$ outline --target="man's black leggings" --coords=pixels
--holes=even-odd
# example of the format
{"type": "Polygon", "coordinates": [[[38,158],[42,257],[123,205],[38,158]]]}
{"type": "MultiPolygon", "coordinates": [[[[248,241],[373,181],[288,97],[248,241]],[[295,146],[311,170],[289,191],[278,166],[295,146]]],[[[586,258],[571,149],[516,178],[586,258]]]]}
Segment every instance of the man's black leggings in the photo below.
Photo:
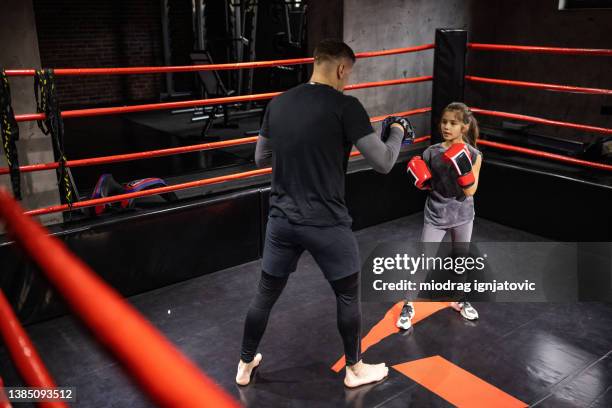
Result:
{"type": "MultiPolygon", "coordinates": [[[[347,365],[352,365],[360,361],[361,347],[361,309],[359,295],[359,273],[357,272],[349,276],[329,282],[336,296],[337,310],[337,326],[342,338],[347,365]]],[[[256,295],[248,311],[245,323],[241,355],[242,361],[249,363],[254,359],[258,346],[266,328],[271,310],[286,285],[288,278],[274,277],[263,270],[256,295]]]]}

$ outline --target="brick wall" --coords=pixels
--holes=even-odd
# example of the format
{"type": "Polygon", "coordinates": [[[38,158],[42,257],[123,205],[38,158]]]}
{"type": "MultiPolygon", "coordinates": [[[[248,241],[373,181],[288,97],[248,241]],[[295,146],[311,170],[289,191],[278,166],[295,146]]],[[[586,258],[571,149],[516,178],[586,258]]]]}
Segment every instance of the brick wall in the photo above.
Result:
{"type": "MultiPolygon", "coordinates": [[[[112,0],[34,0],[34,5],[42,66],[51,68],[148,66],[163,65],[162,32],[159,1],[145,0],[128,0],[124,1],[112,0]]],[[[163,77],[158,74],[131,76],[79,76],[58,78],[58,93],[63,107],[77,107],[130,103],[141,101],[156,100],[163,89],[163,77]]]]}

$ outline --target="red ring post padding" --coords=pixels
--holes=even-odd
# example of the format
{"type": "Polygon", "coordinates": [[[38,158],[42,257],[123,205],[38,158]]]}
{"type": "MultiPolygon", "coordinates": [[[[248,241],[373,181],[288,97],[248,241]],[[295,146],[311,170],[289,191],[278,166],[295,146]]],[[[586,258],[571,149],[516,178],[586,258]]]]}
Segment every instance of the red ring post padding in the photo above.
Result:
{"type": "Polygon", "coordinates": [[[487,110],[478,108],[471,108],[472,112],[488,116],[507,118],[552,126],[564,127],[589,132],[600,133],[609,135],[612,134],[612,129],[580,124],[552,120],[536,117],[524,115],[505,112],[487,110]]]}
{"type": "Polygon", "coordinates": [[[539,89],[546,90],[565,92],[604,95],[612,95],[612,89],[607,89],[591,88],[571,86],[553,84],[529,82],[509,80],[482,77],[467,75],[466,74],[465,79],[472,82],[487,83],[492,84],[539,89]]]}
{"type": "Polygon", "coordinates": [[[602,56],[612,56],[612,49],[595,49],[577,48],[555,47],[533,46],[506,45],[494,44],[468,43],[468,48],[473,50],[490,51],[512,52],[527,53],[538,53],[564,55],[579,55],[602,56]]]}
{"type": "MultiPolygon", "coordinates": [[[[61,111],[62,118],[86,117],[149,111],[168,109],[175,109],[224,104],[230,104],[240,102],[263,100],[271,99],[283,92],[274,92],[272,93],[256,94],[237,96],[217,98],[148,104],[117,107],[95,108],[61,111]]],[[[354,90],[375,87],[431,81],[432,76],[422,76],[420,77],[407,78],[364,83],[350,85],[347,90],[354,90]]],[[[26,114],[14,115],[17,122],[40,120],[45,120],[45,113],[32,113],[26,114]]]]}
{"type": "MultiPolygon", "coordinates": [[[[0,289],[0,332],[14,364],[27,385],[31,387],[51,388],[55,388],[56,384],[45,366],[36,349],[14,313],[14,312],[3,292],[0,289]]],[[[67,408],[66,404],[62,402],[40,402],[39,406],[44,407],[67,408]]]]}
{"type": "MultiPolygon", "coordinates": [[[[303,58],[237,63],[214,64],[181,66],[139,67],[109,68],[60,68],[54,69],[54,75],[59,76],[98,75],[121,75],[186,72],[217,70],[232,70],[254,68],[260,68],[291,65],[308,64],[313,62],[313,57],[303,58]]],[[[433,43],[416,46],[399,48],[379,51],[361,52],[356,54],[356,59],[402,54],[422,51],[435,48],[433,43]]],[[[6,70],[7,76],[32,76],[36,73],[34,69],[17,69],[15,70],[6,70]]]]}
{"type": "Polygon", "coordinates": [[[34,220],[23,214],[23,209],[14,201],[6,190],[0,188],[0,216],[6,223],[7,228],[27,254],[40,268],[50,282],[95,335],[118,359],[158,405],[169,407],[239,407],[237,403],[184,356],[157,330],[117,293],[100,278],[83,262],[70,252],[60,240],[48,235],[46,230],[34,220]]]}
{"type": "MultiPolygon", "coordinates": [[[[66,167],[77,167],[106,164],[133,160],[151,158],[184,153],[230,147],[257,142],[257,137],[248,137],[224,141],[205,143],[201,144],[141,152],[75,160],[70,160],[66,162],[66,167]]],[[[26,165],[20,167],[20,172],[30,172],[58,169],[59,165],[56,161],[50,163],[26,165]]],[[[395,116],[406,116],[429,112],[432,109],[427,107],[391,114],[395,116]]],[[[371,122],[376,122],[381,121],[389,115],[384,115],[371,118],[371,122]]],[[[0,175],[9,173],[9,167],[0,168],[0,175]]]]}
{"type": "Polygon", "coordinates": [[[540,158],[563,162],[566,163],[575,164],[596,169],[603,170],[612,171],[612,165],[601,163],[593,162],[552,153],[532,149],[486,140],[481,140],[476,141],[479,145],[491,147],[498,149],[516,152],[533,156],[540,158]]]}

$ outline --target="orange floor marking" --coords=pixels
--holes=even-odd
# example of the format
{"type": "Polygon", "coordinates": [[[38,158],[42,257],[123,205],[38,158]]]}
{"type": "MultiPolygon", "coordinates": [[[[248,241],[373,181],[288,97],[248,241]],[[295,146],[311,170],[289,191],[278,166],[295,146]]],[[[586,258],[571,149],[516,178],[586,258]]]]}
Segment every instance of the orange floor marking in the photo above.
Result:
{"type": "Polygon", "coordinates": [[[484,408],[504,408],[527,407],[528,405],[449,361],[440,356],[434,356],[392,366],[398,371],[457,407],[484,408]]]}
{"type": "MultiPolygon", "coordinates": [[[[362,354],[370,347],[378,343],[385,338],[399,332],[399,329],[395,326],[403,305],[403,301],[400,301],[387,311],[385,315],[368,333],[362,340],[362,354]]],[[[449,302],[414,302],[415,311],[415,315],[412,321],[413,325],[435,313],[449,306],[449,302]]],[[[345,366],[345,357],[343,356],[332,366],[332,370],[339,373],[345,366]]]]}

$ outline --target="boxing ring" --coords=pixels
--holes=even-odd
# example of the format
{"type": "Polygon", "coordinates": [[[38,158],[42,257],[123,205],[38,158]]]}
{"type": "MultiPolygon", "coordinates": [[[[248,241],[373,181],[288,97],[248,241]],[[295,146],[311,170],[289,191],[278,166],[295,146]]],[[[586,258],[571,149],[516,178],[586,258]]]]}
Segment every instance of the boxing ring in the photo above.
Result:
{"type": "MultiPolygon", "coordinates": [[[[245,405],[261,401],[280,402],[262,390],[229,390],[228,379],[211,365],[213,381],[182,353],[133,306],[74,254],[62,241],[62,234],[51,234],[37,223],[34,217],[45,214],[75,211],[90,207],[199,187],[249,179],[257,185],[265,184],[272,168],[263,168],[170,185],[147,190],[92,199],[79,199],[66,203],[24,211],[6,190],[0,190],[0,216],[9,234],[0,251],[16,246],[30,259],[98,342],[103,345],[151,400],[161,406],[238,406],[237,398],[245,405]]],[[[371,117],[372,124],[380,122],[390,115],[400,116],[431,115],[433,123],[444,105],[453,100],[463,100],[463,84],[474,83],[548,91],[610,96],[612,90],[481,77],[465,73],[465,52],[498,52],[503,57],[509,53],[517,53],[612,57],[612,50],[563,48],[467,43],[467,34],[438,30],[435,43],[381,51],[357,53],[357,59],[380,57],[434,50],[434,74],[410,78],[390,79],[347,86],[345,91],[428,82],[433,82],[432,106],[406,107],[405,111],[371,117]],[[448,56],[457,54],[457,41],[464,63],[458,67],[448,56]]],[[[7,350],[24,384],[31,387],[55,388],[57,383],[52,376],[55,367],[48,369],[21,324],[12,305],[17,299],[8,299],[0,290],[0,329],[7,350]]],[[[102,165],[254,144],[258,137],[243,138],[133,153],[15,166],[0,168],[0,175],[102,165]]],[[[155,67],[53,69],[54,76],[125,75],[259,68],[313,63],[311,58],[248,63],[155,67]]],[[[385,196],[401,202],[382,208],[391,210],[384,216],[356,215],[360,240],[366,247],[386,233],[378,224],[402,217],[402,221],[390,221],[395,229],[418,223],[414,214],[423,201],[423,193],[394,191],[385,196]]],[[[268,100],[280,93],[279,92],[220,98],[89,109],[64,110],[60,112],[61,119],[101,116],[268,100]]],[[[533,159],[584,169],[609,177],[612,164],[584,159],[490,140],[485,135],[477,144],[485,152],[508,152],[533,159]]],[[[516,113],[489,110],[484,107],[472,107],[472,111],[479,117],[494,117],[570,129],[606,137],[612,135],[612,128],[607,128],[516,113]]],[[[368,198],[355,186],[360,183],[377,183],[381,180],[366,170],[357,150],[350,153],[353,175],[349,175],[347,202],[357,201],[357,212],[366,212],[368,198]]],[[[392,189],[401,184],[407,160],[439,137],[432,126],[432,135],[420,133],[403,151],[387,185],[381,185],[380,189],[392,189]]],[[[212,265],[212,271],[231,267],[229,283],[245,291],[249,288],[237,275],[242,263],[249,272],[247,282],[253,283],[257,268],[257,251],[261,251],[260,243],[255,243],[253,259],[237,259],[235,264],[212,265]]],[[[312,392],[321,386],[323,395],[332,395],[333,406],[363,398],[371,388],[337,397],[342,391],[313,378],[306,378],[312,392]]],[[[245,199],[245,207],[258,202],[258,228],[249,235],[261,240],[269,189],[257,187],[253,198],[245,199]]],[[[376,326],[379,318],[390,310],[387,305],[370,305],[363,330],[376,326]]],[[[433,390],[438,399],[459,405],[475,401],[476,396],[460,396],[444,390],[433,390]]],[[[327,381],[334,376],[329,367],[336,361],[333,350],[322,354],[331,364],[311,370],[327,381]]],[[[15,123],[49,120],[45,112],[14,114],[15,123]]],[[[4,70],[5,78],[38,75],[34,69],[4,70]]],[[[237,298],[220,292],[220,299],[228,304],[227,312],[240,315],[242,309],[230,306],[237,298]]],[[[533,402],[533,394],[520,389],[506,391],[525,402],[533,402]]],[[[223,285],[223,280],[217,275],[196,278],[201,282],[223,285]]],[[[520,400],[492,393],[510,406],[524,406],[520,400]]],[[[387,392],[401,394],[402,380],[393,380],[387,392]]],[[[321,288],[309,278],[308,283],[314,286],[305,293],[315,299],[321,288]]],[[[372,406],[384,402],[383,393],[373,390],[372,406]]],[[[559,309],[551,306],[535,319],[553,316],[559,309]]],[[[173,288],[162,289],[163,304],[171,303],[169,296],[173,288]]],[[[291,371],[274,372],[270,381],[279,381],[291,371]]],[[[210,352],[205,357],[221,360],[221,368],[227,366],[221,355],[210,352]]],[[[67,406],[63,401],[41,402],[41,406],[67,406]]],[[[294,286],[290,296],[309,302],[294,286]]],[[[313,275],[316,268],[311,259],[307,259],[305,268],[313,275]]],[[[304,401],[312,402],[292,384],[291,389],[304,401]]],[[[426,336],[440,336],[440,329],[432,327],[426,336]]],[[[495,306],[489,306],[489,314],[504,313],[495,306]]],[[[148,310],[143,304],[152,300],[143,295],[139,306],[148,310]]],[[[414,390],[416,398],[427,398],[425,392],[414,390]]],[[[228,341],[224,333],[210,342],[228,341]]],[[[454,324],[450,331],[457,336],[461,327],[454,324]]],[[[393,230],[404,239],[418,238],[393,230]]],[[[277,395],[290,399],[289,393],[276,390],[277,395]]],[[[298,341],[306,349],[311,342],[307,339],[298,341]]],[[[218,199],[208,208],[225,205],[218,199]]],[[[326,313],[326,306],[316,306],[315,310],[326,313]]],[[[524,238],[519,232],[508,233],[515,238],[524,238]]],[[[11,407],[10,402],[2,401],[0,407],[11,407]]],[[[208,296],[215,296],[215,291],[203,290],[208,296]]],[[[243,200],[238,193],[228,199],[243,200]]],[[[157,326],[164,319],[154,315],[157,326]]],[[[466,363],[466,356],[460,355],[460,362],[466,363]]],[[[227,356],[232,362],[236,359],[231,354],[227,356]]],[[[504,388],[510,382],[501,381],[504,388]]],[[[222,318],[210,315],[211,320],[222,318]]]]}
{"type": "MultiPolygon", "coordinates": [[[[312,63],[312,58],[246,63],[199,65],[189,66],[80,69],[54,69],[55,76],[96,75],[126,75],[177,72],[191,72],[207,70],[224,70],[256,68],[312,63]]],[[[276,96],[281,92],[219,98],[116,107],[61,111],[61,118],[73,118],[123,114],[137,112],[207,106],[226,103],[247,102],[268,100],[276,96]]],[[[65,167],[75,167],[108,164],[124,161],[143,159],[206,150],[217,149],[256,142],[256,137],[228,141],[208,143],[170,149],[163,149],[130,154],[66,161],[65,167]]],[[[140,193],[117,196],[113,199],[85,200],[70,205],[56,206],[29,211],[29,215],[40,215],[97,205],[184,189],[236,179],[252,177],[267,173],[268,169],[259,171],[242,173],[207,181],[203,180],[140,193]]],[[[580,56],[584,55],[608,57],[612,56],[612,50],[517,46],[469,43],[468,48],[472,50],[506,52],[542,53],[580,56]]],[[[472,111],[478,115],[498,117],[572,129],[606,135],[612,135],[612,129],[567,122],[513,113],[493,111],[472,106],[472,111]]],[[[576,92],[598,95],[612,95],[612,90],[487,78],[465,75],[466,81],[571,93],[576,92]]],[[[531,149],[522,149],[511,145],[484,140],[480,140],[479,145],[501,150],[511,151],[540,158],[609,171],[612,170],[612,165],[573,158],[531,149]]],[[[411,78],[395,79],[346,86],[345,91],[432,81],[434,76],[421,76],[411,78]]],[[[374,52],[365,52],[356,54],[357,59],[403,54],[434,49],[434,43],[419,46],[374,52]]],[[[59,162],[28,165],[19,167],[19,172],[31,172],[58,169],[59,162]]],[[[14,115],[15,122],[38,121],[46,119],[44,113],[14,115]]],[[[397,116],[408,116],[430,112],[432,107],[426,107],[388,114],[397,116]]],[[[6,76],[35,76],[35,70],[5,70],[6,76]]],[[[387,115],[370,118],[373,123],[382,121],[387,115]]],[[[10,168],[0,168],[0,175],[9,174],[10,168]]],[[[422,136],[413,142],[418,143],[428,140],[428,136],[422,136]]]]}

